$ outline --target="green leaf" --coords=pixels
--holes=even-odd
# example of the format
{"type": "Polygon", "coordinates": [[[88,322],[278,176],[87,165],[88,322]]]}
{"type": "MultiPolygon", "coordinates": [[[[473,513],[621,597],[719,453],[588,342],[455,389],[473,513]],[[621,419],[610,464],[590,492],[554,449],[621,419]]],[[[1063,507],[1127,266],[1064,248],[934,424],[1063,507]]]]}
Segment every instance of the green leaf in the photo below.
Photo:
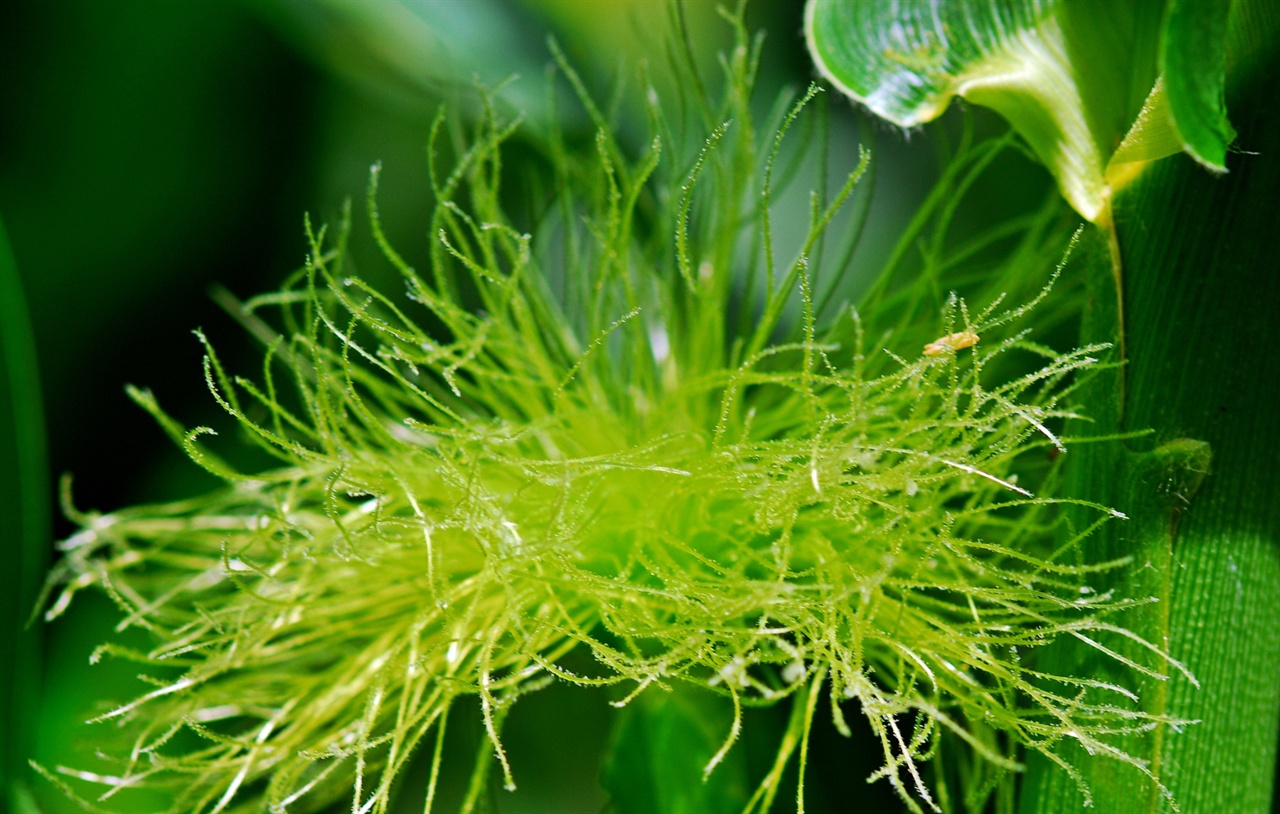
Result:
{"type": "Polygon", "coordinates": [[[1225,46],[1231,2],[1207,2],[1200,0],[1168,0],[1160,52],[1160,71],[1164,79],[1172,120],[1181,139],[1182,149],[1203,165],[1218,172],[1226,172],[1226,150],[1236,134],[1227,120],[1225,100],[1225,46]]]}
{"type": "Polygon", "coordinates": [[[1224,50],[1229,4],[1169,1],[1167,10],[1158,2],[1071,3],[1060,0],[991,0],[969,3],[936,3],[920,0],[892,3],[809,0],[805,31],[816,64],[831,82],[878,115],[906,128],[916,126],[940,116],[955,95],[1001,113],[1053,174],[1065,199],[1087,220],[1107,223],[1112,190],[1142,167],[1112,167],[1185,151],[1207,166],[1219,171],[1232,134],[1222,100],[1224,50]]]}
{"type": "MultiPolygon", "coordinates": [[[[1280,215],[1273,204],[1280,166],[1261,157],[1280,151],[1280,115],[1272,101],[1280,92],[1277,52],[1280,13],[1255,3],[1251,37],[1270,32],[1270,62],[1254,61],[1229,83],[1243,143],[1262,154],[1231,155],[1231,175],[1214,179],[1186,158],[1159,163],[1116,194],[1129,360],[1114,390],[1124,393],[1102,429],[1153,430],[1153,437],[1125,451],[1101,445],[1081,450],[1073,475],[1086,496],[1122,508],[1131,520],[1090,540],[1094,557],[1129,556],[1134,564],[1116,589],[1155,599],[1133,630],[1151,640],[1167,642],[1170,654],[1190,669],[1199,686],[1172,670],[1170,680],[1136,687],[1150,712],[1197,723],[1178,727],[1167,725],[1128,737],[1123,748],[1142,758],[1169,796],[1134,770],[1080,751],[1068,757],[1072,768],[1088,786],[1096,811],[1225,811],[1258,814],[1271,810],[1280,719],[1280,627],[1280,510],[1274,474],[1280,427],[1271,417],[1280,387],[1280,357],[1267,351],[1280,304],[1271,236],[1280,231],[1280,215]]],[[[1076,781],[1038,756],[1030,756],[1020,804],[1024,814],[1081,810],[1083,799],[1076,781]]],[[[1072,644],[1049,669],[1107,678],[1089,648],[1072,644]]],[[[1092,286],[1103,295],[1111,288],[1111,268],[1100,250],[1093,255],[1092,286]]]]}
{"type": "Polygon", "coordinates": [[[0,733],[0,793],[16,811],[25,792],[19,778],[25,775],[25,762],[34,743],[35,710],[40,672],[39,637],[24,628],[24,623],[33,606],[44,569],[50,534],[47,471],[43,419],[34,342],[22,288],[4,226],[0,220],[0,518],[4,518],[0,547],[0,614],[6,629],[0,635],[0,733]]]}
{"type": "Polygon", "coordinates": [[[602,777],[602,784],[611,797],[617,814],[695,813],[739,812],[750,792],[743,748],[732,749],[708,776],[703,771],[725,742],[732,728],[732,709],[727,700],[703,690],[678,685],[669,692],[652,689],[641,694],[622,710],[602,777]]]}

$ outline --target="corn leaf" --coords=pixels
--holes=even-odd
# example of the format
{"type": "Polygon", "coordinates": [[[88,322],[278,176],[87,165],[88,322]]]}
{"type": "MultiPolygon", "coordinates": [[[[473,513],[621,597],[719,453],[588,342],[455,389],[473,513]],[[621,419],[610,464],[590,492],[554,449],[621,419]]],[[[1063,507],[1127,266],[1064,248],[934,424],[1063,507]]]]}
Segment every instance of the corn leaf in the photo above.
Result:
{"type": "Polygon", "coordinates": [[[22,288],[4,227],[0,221],[0,515],[4,520],[0,543],[0,606],[0,617],[8,629],[0,633],[0,733],[0,787],[11,810],[27,810],[20,778],[24,773],[23,762],[34,739],[34,709],[40,671],[38,637],[22,627],[32,608],[45,566],[45,553],[50,532],[44,430],[34,344],[22,288]]]}
{"type": "Polygon", "coordinates": [[[1184,151],[1217,171],[1233,135],[1222,100],[1227,3],[1166,2],[1068,3],[1058,0],[989,0],[985,2],[936,4],[922,0],[892,4],[811,0],[807,8],[806,31],[811,52],[824,77],[876,114],[906,128],[937,118],[955,96],[997,110],[1010,122],[1055,177],[1064,197],[1089,221],[1107,223],[1112,189],[1127,179],[1127,164],[1184,151]]]}
{"type": "MultiPolygon", "coordinates": [[[[1200,685],[1173,675],[1164,687],[1145,687],[1140,695],[1156,704],[1147,711],[1195,722],[1182,730],[1159,726],[1127,747],[1145,754],[1157,785],[1080,752],[1072,762],[1101,810],[1266,812],[1273,793],[1280,686],[1280,633],[1273,622],[1280,613],[1280,510],[1274,473],[1277,425],[1266,417],[1280,384],[1280,365],[1273,354],[1256,353],[1275,334],[1273,314],[1280,303],[1273,256],[1264,238],[1280,226],[1271,198],[1280,182],[1280,167],[1253,154],[1231,156],[1228,179],[1212,179],[1186,158],[1156,165],[1117,197],[1117,220],[1128,226],[1120,234],[1130,360],[1123,382],[1123,418],[1113,409],[1117,426],[1154,429],[1150,442],[1131,450],[1095,450],[1077,462],[1076,476],[1083,492],[1132,508],[1127,534],[1095,538],[1099,556],[1130,555],[1136,565],[1126,577],[1128,589],[1157,596],[1138,632],[1168,644],[1170,654],[1187,666],[1200,685]]],[[[1280,116],[1268,102],[1279,92],[1274,58],[1235,83],[1232,105],[1241,124],[1241,141],[1252,151],[1275,154],[1280,116]]],[[[1023,812],[1071,811],[1083,803],[1079,785],[1057,768],[1032,757],[1022,800],[1023,812]]],[[[1104,253],[1098,252],[1092,268],[1103,301],[1111,277],[1104,253]]],[[[1054,667],[1097,674],[1102,663],[1078,649],[1074,664],[1054,667]]],[[[1263,14],[1256,28],[1276,30],[1263,14]]],[[[1093,322],[1102,331],[1107,316],[1093,322]]]]}
{"type": "Polygon", "coordinates": [[[697,689],[677,686],[669,692],[642,693],[626,706],[615,728],[614,743],[601,780],[619,814],[647,814],[651,812],[740,812],[742,800],[749,795],[743,749],[731,750],[704,779],[704,769],[715,758],[731,728],[733,715],[728,701],[697,689]]]}
{"type": "MultiPolygon", "coordinates": [[[[1113,746],[1142,759],[1137,767],[1067,744],[1059,766],[1039,754],[1030,757],[1019,803],[1026,814],[1095,808],[1101,811],[1268,811],[1273,790],[1280,691],[1280,636],[1273,622],[1280,612],[1280,507],[1274,474],[1277,425],[1265,417],[1280,387],[1280,367],[1273,354],[1257,352],[1275,337],[1276,263],[1264,237],[1280,227],[1272,201],[1280,180],[1277,165],[1257,156],[1276,154],[1277,145],[1276,12],[1260,3],[1165,3],[1154,54],[1159,77],[1132,123],[1114,118],[1152,73],[1151,18],[1126,28],[1096,4],[929,5],[837,4],[814,0],[809,7],[809,43],[824,71],[862,103],[904,127],[929,120],[956,94],[1000,110],[1054,173],[1067,200],[1103,227],[1085,236],[1079,249],[1089,284],[1085,341],[1112,341],[1125,350],[1125,366],[1095,378],[1081,394],[1098,434],[1147,432],[1143,438],[1088,447],[1068,466],[1070,492],[1123,509],[1131,519],[1090,539],[1089,554],[1100,561],[1129,556],[1132,566],[1113,581],[1115,590],[1153,600],[1134,617],[1133,633],[1169,648],[1168,668],[1137,682],[1092,645],[1068,642],[1043,654],[1043,670],[1132,686],[1157,725],[1117,733],[1113,746]],[[1031,41],[1023,75],[1033,86],[1021,104],[1061,107],[1035,119],[1007,98],[991,103],[990,78],[1019,76],[1002,61],[1031,41]],[[1063,156],[1087,155],[1076,116],[1086,122],[1105,170],[1100,178],[1075,175],[1063,156]],[[1043,58],[1057,42],[1074,55],[1090,25],[1094,14],[1094,59],[1054,63],[1043,58]],[[1130,96],[1093,111],[1072,109],[1080,100],[1099,99],[1097,79],[1130,96]],[[1244,154],[1226,155],[1235,132],[1227,121],[1223,87],[1228,88],[1244,154]],[[1106,55],[1125,36],[1135,57],[1128,67],[1106,55]],[[905,55],[946,66],[946,71],[907,70],[905,55]],[[1055,69],[1070,81],[1058,86],[1045,80],[1055,69]],[[1066,128],[1054,136],[1040,126],[1047,120],[1066,128]],[[1095,202],[1098,214],[1114,206],[1115,220],[1090,214],[1095,202]],[[1233,171],[1223,180],[1202,168],[1233,171]],[[1183,151],[1188,157],[1152,162],[1183,151]]],[[[1117,639],[1103,644],[1135,659],[1141,647],[1117,639]]],[[[1025,92],[1012,81],[1001,92],[1025,92]]]]}

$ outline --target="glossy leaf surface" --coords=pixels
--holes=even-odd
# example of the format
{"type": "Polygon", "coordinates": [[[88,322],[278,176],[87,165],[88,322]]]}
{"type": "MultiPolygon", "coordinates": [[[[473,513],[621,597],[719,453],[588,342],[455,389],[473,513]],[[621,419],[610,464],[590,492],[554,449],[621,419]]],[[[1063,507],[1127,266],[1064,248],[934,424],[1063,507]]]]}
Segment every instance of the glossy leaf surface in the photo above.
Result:
{"type": "MultiPolygon", "coordinates": [[[[1222,54],[1229,4],[1168,2],[1168,9],[1155,2],[1067,3],[1056,0],[989,0],[973,3],[943,3],[925,0],[889,3],[810,0],[805,31],[816,64],[827,79],[876,114],[906,128],[936,119],[956,96],[1001,112],[1055,177],[1063,195],[1081,215],[1093,222],[1108,222],[1115,164],[1153,159],[1184,150],[1212,169],[1219,170],[1232,134],[1222,101],[1224,63],[1222,54]]],[[[1127,180],[1134,168],[1129,167],[1119,178],[1127,180]]]]}

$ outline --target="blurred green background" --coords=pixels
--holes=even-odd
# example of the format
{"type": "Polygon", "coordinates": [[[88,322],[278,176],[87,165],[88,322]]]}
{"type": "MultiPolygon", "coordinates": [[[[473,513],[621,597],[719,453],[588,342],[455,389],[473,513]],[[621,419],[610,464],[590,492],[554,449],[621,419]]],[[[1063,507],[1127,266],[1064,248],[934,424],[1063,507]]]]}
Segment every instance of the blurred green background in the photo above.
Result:
{"type": "MultiPolygon", "coordinates": [[[[335,221],[345,198],[361,199],[371,163],[383,162],[382,211],[393,244],[421,267],[427,245],[426,136],[439,103],[517,74],[501,95],[537,128],[543,123],[548,34],[555,36],[592,87],[603,96],[621,63],[660,58],[670,10],[662,1],[432,0],[417,3],[260,0],[186,3],[128,0],[49,3],[21,0],[0,5],[0,216],[7,228],[30,315],[43,394],[48,457],[44,494],[52,500],[60,474],[73,473],[75,505],[98,511],[188,495],[217,485],[184,457],[123,393],[126,382],[153,389],[164,407],[189,426],[218,422],[217,408],[204,386],[194,327],[205,329],[233,370],[255,371],[256,346],[209,295],[215,285],[243,298],[270,289],[304,260],[303,213],[335,221]]],[[[14,805],[47,812],[70,810],[52,786],[24,770],[28,755],[48,767],[93,764],[92,729],[80,725],[104,697],[126,698],[140,687],[126,663],[87,663],[92,648],[109,637],[116,613],[102,597],[85,597],[57,623],[18,633],[32,605],[32,576],[52,547],[27,506],[26,570],[17,496],[5,494],[3,529],[6,685],[17,677],[17,704],[5,718],[8,767],[25,778],[14,805]]],[[[582,811],[598,811],[603,799],[592,787],[598,769],[561,756],[565,742],[600,751],[607,737],[602,715],[566,721],[561,689],[527,702],[525,726],[544,738],[516,774],[532,788],[507,810],[565,810],[546,802],[576,783],[583,789],[582,811]]],[[[877,178],[868,231],[856,262],[874,269],[937,173],[927,142],[907,145],[900,134],[872,125],[877,178]]],[[[769,31],[758,97],[764,112],[785,85],[801,90],[813,75],[801,35],[801,2],[755,2],[748,23],[769,31]]],[[[688,6],[689,27],[705,68],[731,36],[711,2],[688,6]]],[[[832,147],[853,154],[863,125],[845,103],[832,98],[837,130],[832,147]]],[[[833,777],[862,777],[879,764],[875,755],[842,759],[836,751],[833,777]]],[[[47,516],[57,540],[75,529],[52,505],[47,516]]],[[[21,314],[12,298],[0,315],[16,328],[21,314]]],[[[603,699],[588,693],[575,704],[603,709],[603,699]]],[[[882,782],[866,800],[892,800],[882,782]]],[[[38,435],[38,422],[27,421],[16,434],[38,435]]],[[[356,262],[369,255],[357,229],[356,262]]]]}

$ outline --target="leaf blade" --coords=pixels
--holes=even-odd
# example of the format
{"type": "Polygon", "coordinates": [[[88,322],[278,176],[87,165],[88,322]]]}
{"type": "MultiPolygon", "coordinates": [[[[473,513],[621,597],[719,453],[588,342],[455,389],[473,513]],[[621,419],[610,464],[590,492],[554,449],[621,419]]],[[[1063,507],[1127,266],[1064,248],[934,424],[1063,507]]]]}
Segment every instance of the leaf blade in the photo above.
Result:
{"type": "Polygon", "coordinates": [[[4,225],[0,220],[0,516],[6,518],[6,527],[18,533],[4,539],[2,613],[7,629],[0,637],[0,733],[0,786],[12,807],[20,810],[26,786],[20,781],[35,741],[35,714],[40,668],[39,638],[23,624],[34,605],[46,560],[50,528],[45,437],[34,340],[21,283],[4,225]]]}
{"type": "Polygon", "coordinates": [[[654,814],[658,812],[705,812],[709,814],[738,812],[749,793],[743,748],[732,749],[715,769],[704,778],[703,769],[720,748],[730,727],[732,713],[721,698],[688,687],[676,686],[669,693],[654,689],[643,693],[622,710],[601,779],[619,814],[654,814]]]}
{"type": "Polygon", "coordinates": [[[1184,150],[1203,166],[1215,172],[1226,172],[1226,150],[1236,135],[1227,118],[1225,99],[1226,43],[1230,6],[1229,2],[1189,2],[1185,0],[1168,0],[1160,54],[1160,71],[1164,79],[1170,112],[1184,150]]]}
{"type": "Polygon", "coordinates": [[[806,12],[806,35],[815,64],[827,79],[876,114],[903,127],[913,127],[938,117],[955,95],[996,110],[1011,122],[1057,179],[1064,196],[1086,218],[1094,222],[1104,213],[1107,191],[1103,175],[1105,160],[1094,134],[1063,29],[1055,13],[1057,2],[988,2],[984,4],[878,3],[847,3],[834,0],[811,0],[806,12]]]}

